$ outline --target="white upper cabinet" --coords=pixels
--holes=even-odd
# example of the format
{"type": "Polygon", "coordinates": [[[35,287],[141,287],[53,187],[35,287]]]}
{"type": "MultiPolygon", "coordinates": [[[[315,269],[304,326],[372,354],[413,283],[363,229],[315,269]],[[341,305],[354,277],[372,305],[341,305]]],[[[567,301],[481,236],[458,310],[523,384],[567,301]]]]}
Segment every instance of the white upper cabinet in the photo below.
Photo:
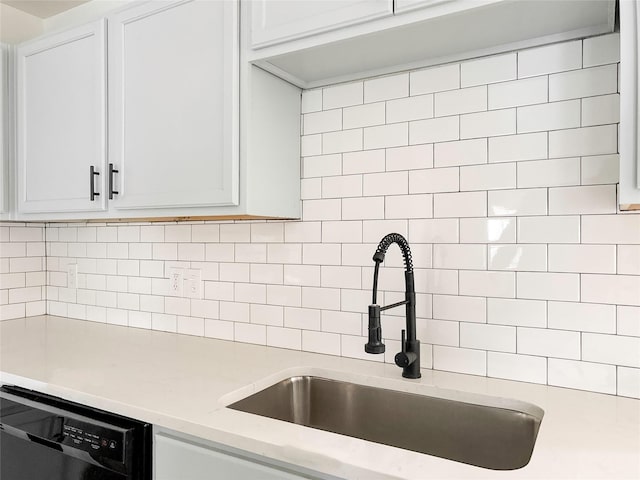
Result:
{"type": "Polygon", "coordinates": [[[106,72],[105,27],[102,20],[91,24],[29,42],[18,47],[16,55],[17,73],[17,104],[16,119],[17,141],[17,205],[19,212],[81,212],[98,211],[106,209],[105,180],[106,140],[106,72]]]}
{"type": "Polygon", "coordinates": [[[405,70],[424,67],[594,35],[613,32],[615,24],[615,0],[395,0],[393,14],[390,5],[384,1],[280,1],[256,0],[249,3],[252,8],[243,8],[243,21],[246,29],[251,29],[252,43],[246,54],[249,61],[303,88],[311,88],[405,70]]]}
{"type": "Polygon", "coordinates": [[[620,104],[621,110],[619,139],[620,147],[620,188],[619,192],[621,209],[628,210],[640,210],[640,121],[639,117],[640,107],[639,83],[640,65],[638,59],[640,52],[640,8],[636,1],[622,0],[620,4],[620,39],[621,43],[620,84],[620,104]]]}
{"type": "Polygon", "coordinates": [[[228,1],[189,0],[176,2],[150,2],[128,9],[109,17],[109,44],[110,152],[109,161],[118,172],[113,174],[112,207],[118,209],[163,208],[237,205],[239,201],[238,152],[238,90],[237,3],[228,1]]]}
{"type": "Polygon", "coordinates": [[[342,27],[393,15],[393,0],[254,0],[250,2],[252,11],[251,22],[251,44],[253,48],[259,48],[337,29],[342,27]]]}

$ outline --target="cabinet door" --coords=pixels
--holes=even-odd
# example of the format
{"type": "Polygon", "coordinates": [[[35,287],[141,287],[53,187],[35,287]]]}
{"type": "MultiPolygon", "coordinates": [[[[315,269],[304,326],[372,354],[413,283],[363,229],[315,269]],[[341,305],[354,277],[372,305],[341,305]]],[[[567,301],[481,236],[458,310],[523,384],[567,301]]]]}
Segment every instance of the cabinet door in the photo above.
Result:
{"type": "Polygon", "coordinates": [[[106,206],[104,191],[105,176],[104,167],[106,156],[106,61],[104,20],[21,45],[17,50],[17,109],[18,209],[22,212],[64,212],[104,210],[106,206]],[[92,186],[98,196],[90,197],[92,186]],[[89,175],[92,166],[97,175],[89,175]]]}
{"type": "Polygon", "coordinates": [[[629,209],[640,210],[640,122],[639,115],[640,109],[639,80],[640,64],[638,58],[640,51],[640,8],[637,2],[631,1],[621,1],[619,5],[620,11],[620,39],[621,43],[620,84],[620,106],[621,110],[619,138],[620,144],[620,203],[622,209],[629,209]]]}
{"type": "Polygon", "coordinates": [[[303,1],[291,0],[254,0],[251,4],[251,40],[253,49],[260,48],[328,31],[378,18],[393,15],[393,0],[307,0],[303,1]]]}
{"type": "Polygon", "coordinates": [[[127,9],[109,18],[110,114],[110,161],[118,172],[115,176],[114,189],[118,191],[111,206],[118,209],[231,205],[238,205],[238,88],[237,1],[188,0],[177,2],[150,2],[127,9]]]}
{"type": "Polygon", "coordinates": [[[249,480],[294,480],[304,478],[284,471],[204,447],[191,442],[178,440],[174,438],[158,434],[154,436],[155,449],[154,453],[155,471],[155,480],[213,480],[218,479],[249,480]]]}

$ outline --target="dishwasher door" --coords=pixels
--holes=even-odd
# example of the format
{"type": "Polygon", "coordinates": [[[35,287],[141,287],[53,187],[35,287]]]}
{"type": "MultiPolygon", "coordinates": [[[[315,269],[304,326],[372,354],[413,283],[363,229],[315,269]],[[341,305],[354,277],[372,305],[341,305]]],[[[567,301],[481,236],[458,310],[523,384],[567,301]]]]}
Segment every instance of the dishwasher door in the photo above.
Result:
{"type": "Polygon", "coordinates": [[[4,386],[0,391],[0,479],[5,480],[147,480],[151,479],[150,456],[144,453],[150,446],[146,438],[146,424],[126,424],[134,421],[75,404],[67,403],[59,399],[27,391],[23,397],[21,390],[15,391],[4,386]]]}

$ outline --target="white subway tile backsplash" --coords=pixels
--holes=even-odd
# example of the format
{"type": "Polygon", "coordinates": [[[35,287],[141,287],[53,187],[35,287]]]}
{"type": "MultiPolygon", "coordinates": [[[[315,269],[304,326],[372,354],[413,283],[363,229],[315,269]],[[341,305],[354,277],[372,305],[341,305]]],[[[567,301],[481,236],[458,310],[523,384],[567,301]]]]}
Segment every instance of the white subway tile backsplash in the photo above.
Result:
{"type": "Polygon", "coordinates": [[[295,350],[300,350],[302,345],[302,339],[301,330],[297,329],[284,328],[273,326],[267,326],[266,339],[266,344],[270,346],[295,350]]]}
{"type": "Polygon", "coordinates": [[[434,194],[434,217],[438,218],[447,217],[482,217],[487,215],[487,192],[465,192],[463,193],[440,193],[434,194]]]}
{"type": "Polygon", "coordinates": [[[581,282],[581,300],[585,302],[606,303],[612,304],[640,306],[640,277],[632,275],[609,275],[583,274],[581,282]]]}
{"type": "Polygon", "coordinates": [[[622,335],[640,337],[640,307],[624,306],[617,306],[617,334],[622,335]]]}
{"type": "Polygon", "coordinates": [[[609,155],[589,156],[581,158],[581,185],[604,184],[611,184],[619,182],[619,155],[609,155]]]}
{"type": "Polygon", "coordinates": [[[460,117],[460,139],[468,138],[489,137],[516,134],[516,109],[503,109],[501,110],[494,110],[486,112],[465,114],[460,117]]]}
{"type": "Polygon", "coordinates": [[[342,157],[342,173],[345,175],[376,172],[385,172],[385,149],[380,150],[372,150],[357,152],[345,153],[342,157]]]}
{"type": "Polygon", "coordinates": [[[498,298],[487,298],[487,323],[506,325],[534,327],[546,328],[547,324],[547,305],[545,301],[516,299],[498,298]]]}
{"type": "Polygon", "coordinates": [[[548,157],[548,151],[547,132],[536,133],[496,137],[488,139],[488,162],[503,162],[544,159],[548,157]]]}
{"type": "Polygon", "coordinates": [[[385,102],[379,102],[377,103],[367,104],[359,106],[344,108],[342,112],[343,129],[350,129],[377,125],[381,125],[385,123],[385,102]]]}
{"type": "Polygon", "coordinates": [[[611,365],[564,360],[549,358],[548,372],[548,384],[556,386],[592,391],[596,392],[612,394],[616,394],[616,367],[611,365]]]}
{"type": "Polygon", "coordinates": [[[457,244],[435,244],[433,247],[433,267],[447,269],[474,270],[479,270],[486,269],[487,265],[487,254],[485,245],[457,244]]]}
{"type": "Polygon", "coordinates": [[[555,216],[553,217],[521,217],[517,219],[517,239],[518,243],[579,243],[581,235],[580,216],[555,216]]]}
{"type": "Polygon", "coordinates": [[[549,101],[554,101],[608,94],[616,93],[618,85],[617,72],[617,65],[614,64],[555,74],[549,76],[549,101]]]}
{"type": "Polygon", "coordinates": [[[405,97],[409,96],[409,73],[400,74],[380,77],[364,81],[364,102],[369,103],[405,97]]]}
{"type": "Polygon", "coordinates": [[[433,167],[433,145],[416,145],[411,146],[392,148],[386,149],[386,171],[411,170],[425,169],[433,167]]]}
{"type": "MultiPolygon", "coordinates": [[[[640,215],[618,214],[614,188],[619,179],[617,145],[619,36],[614,34],[373,78],[302,92],[301,182],[303,221],[205,221],[115,224],[0,224],[0,319],[47,313],[300,350],[312,351],[392,363],[404,322],[402,308],[385,313],[388,354],[375,359],[361,351],[366,339],[366,307],[371,301],[372,255],[382,236],[394,231],[406,236],[411,243],[417,296],[418,336],[423,342],[423,367],[640,397],[640,299],[640,215]],[[200,269],[204,299],[190,299],[169,295],[169,268],[200,269]],[[68,288],[67,267],[78,264],[77,290],[68,288]]],[[[379,303],[388,304],[403,300],[403,262],[399,249],[391,247],[380,278],[379,303]]]]}
{"type": "MultiPolygon", "coordinates": [[[[322,242],[326,244],[329,243],[360,243],[362,238],[362,221],[340,221],[338,222],[324,222],[322,233],[322,242]]],[[[353,199],[356,200],[362,200],[360,199],[353,199]]],[[[371,200],[369,199],[362,199],[365,200],[371,200]]]]}
{"type": "Polygon", "coordinates": [[[485,324],[467,323],[460,323],[460,347],[472,348],[490,351],[507,352],[515,353],[516,349],[516,327],[485,324]]]}
{"type": "Polygon", "coordinates": [[[489,85],[488,88],[488,107],[490,110],[543,103],[548,100],[548,81],[546,76],[541,76],[521,80],[517,80],[489,85]]]}
{"type": "Polygon", "coordinates": [[[409,137],[408,123],[404,122],[394,124],[370,127],[364,128],[364,150],[374,149],[404,146],[408,145],[409,137]]]}
{"type": "Polygon", "coordinates": [[[460,121],[458,116],[446,117],[415,121],[409,122],[409,144],[411,145],[440,142],[443,142],[460,139],[460,121]]]}
{"type": "Polygon", "coordinates": [[[617,250],[617,269],[616,273],[623,274],[640,275],[640,245],[618,245],[617,250]]]}
{"type": "Polygon", "coordinates": [[[341,199],[323,199],[321,200],[306,200],[303,206],[303,220],[307,221],[322,220],[337,220],[341,219],[341,199]]]}
{"type": "Polygon", "coordinates": [[[429,343],[437,345],[459,346],[459,340],[460,336],[459,329],[459,323],[451,321],[431,320],[426,320],[426,331],[424,337],[429,339],[429,343]]]}
{"type": "Polygon", "coordinates": [[[410,72],[410,94],[411,96],[460,88],[460,67],[458,63],[410,72]]]}
{"type": "Polygon", "coordinates": [[[386,122],[391,123],[402,122],[432,118],[434,115],[434,96],[431,94],[427,95],[423,95],[398,99],[386,102],[386,122]]]}
{"type": "Polygon", "coordinates": [[[640,369],[636,369],[623,367],[617,367],[617,395],[635,398],[640,398],[640,369]]]}
{"type": "Polygon", "coordinates": [[[508,54],[492,56],[461,63],[461,86],[464,87],[475,85],[481,85],[512,80],[517,78],[517,53],[508,53],[508,54]]]}
{"type": "Polygon", "coordinates": [[[346,152],[357,151],[363,149],[363,132],[361,128],[327,133],[322,134],[322,154],[328,154],[346,152]]]}
{"type": "Polygon", "coordinates": [[[474,166],[465,166],[460,168],[460,191],[466,191],[489,190],[516,188],[516,163],[502,163],[500,164],[494,164],[474,166]]]}
{"type": "Polygon", "coordinates": [[[305,114],[306,113],[316,112],[322,110],[322,89],[318,89],[314,90],[305,90],[302,92],[301,109],[301,113],[305,114]]]}
{"type": "Polygon", "coordinates": [[[323,109],[326,110],[362,104],[363,102],[363,82],[354,82],[351,83],[327,87],[322,90],[322,95],[323,109]]]}
{"type": "Polygon", "coordinates": [[[548,324],[549,328],[587,332],[608,333],[615,333],[616,329],[616,305],[611,305],[567,302],[548,302],[548,324]]]}
{"type": "Polygon", "coordinates": [[[419,220],[409,220],[408,235],[409,241],[413,243],[458,243],[459,239],[459,219],[421,219],[419,220]]]}
{"type": "Polygon", "coordinates": [[[582,99],[581,126],[587,126],[602,125],[606,124],[619,123],[620,119],[620,98],[619,94],[607,95],[582,99]]]}
{"type": "Polygon", "coordinates": [[[603,214],[616,212],[617,204],[616,185],[597,185],[593,186],[559,187],[549,189],[549,215],[588,214],[603,214]]]}
{"type": "Polygon", "coordinates": [[[448,295],[433,295],[433,319],[450,320],[469,322],[486,323],[486,299],[482,297],[452,296],[448,295]]]}
{"type": "Polygon", "coordinates": [[[579,69],[582,67],[582,40],[567,42],[529,49],[518,52],[518,78],[528,77],[563,71],[579,69]]]}
{"type": "Polygon", "coordinates": [[[266,333],[267,325],[260,325],[244,323],[234,323],[234,340],[240,342],[256,344],[262,345],[266,345],[266,341],[267,337],[266,333]]]}
{"type": "Polygon", "coordinates": [[[521,107],[517,108],[517,133],[524,133],[555,130],[581,127],[581,100],[572,100],[521,107]]]}
{"type": "Polygon", "coordinates": [[[559,245],[549,245],[548,251],[549,255],[549,260],[548,271],[553,272],[599,273],[616,273],[616,245],[559,245]]]}
{"type": "Polygon", "coordinates": [[[640,244],[640,215],[593,215],[593,216],[582,216],[582,243],[615,244],[640,244]]]}
{"type": "Polygon", "coordinates": [[[410,195],[398,195],[385,197],[385,219],[420,218],[428,218],[432,217],[433,205],[433,196],[429,194],[414,194],[410,195]]]}
{"type": "Polygon", "coordinates": [[[574,301],[580,301],[580,275],[567,273],[548,273],[526,272],[517,272],[517,298],[540,299],[574,301]]]}
{"type": "Polygon", "coordinates": [[[465,113],[478,112],[487,110],[487,85],[481,86],[447,91],[434,94],[435,111],[434,113],[435,117],[442,117],[452,115],[457,115],[465,113]]]}
{"type": "Polygon", "coordinates": [[[460,243],[515,243],[516,239],[516,218],[470,218],[460,220],[460,243]]]}
{"type": "Polygon", "coordinates": [[[309,135],[301,137],[301,154],[303,157],[308,156],[322,155],[322,134],[317,134],[315,135],[309,135]]]}
{"type": "Polygon", "coordinates": [[[302,333],[302,349],[306,351],[334,355],[340,355],[341,351],[341,337],[339,334],[322,332],[317,331],[303,330],[302,333]]]}
{"type": "Polygon", "coordinates": [[[313,113],[305,114],[303,118],[303,134],[308,135],[336,131],[342,129],[342,109],[333,109],[335,110],[330,110],[313,113]]]}
{"type": "Polygon", "coordinates": [[[487,163],[487,139],[474,139],[467,140],[439,143],[434,146],[434,167],[440,167],[479,164],[487,163]]]}
{"type": "Polygon", "coordinates": [[[460,373],[464,373],[476,375],[486,375],[487,367],[487,351],[441,346],[435,345],[433,348],[433,369],[442,370],[460,373]]]}
{"type": "Polygon", "coordinates": [[[489,377],[528,382],[533,383],[546,384],[547,376],[547,359],[542,357],[519,355],[491,351],[487,353],[487,374],[489,377]]]}
{"type": "Polygon", "coordinates": [[[568,158],[545,160],[518,162],[517,167],[517,188],[546,187],[576,185],[580,184],[581,167],[580,158],[577,157],[573,158],[568,158]]]}
{"type": "Polygon", "coordinates": [[[517,215],[521,216],[532,215],[547,215],[547,189],[519,189],[517,190],[501,190],[488,192],[488,210],[489,216],[502,216],[517,215]]]}
{"type": "Polygon", "coordinates": [[[606,64],[615,63],[620,62],[620,37],[619,33],[613,33],[609,34],[588,38],[583,41],[583,68],[606,64]]]}
{"type": "Polygon", "coordinates": [[[459,294],[464,295],[490,297],[497,297],[514,298],[516,291],[516,280],[515,273],[511,272],[479,271],[463,271],[459,271],[459,294]]]}
{"type": "Polygon", "coordinates": [[[489,259],[488,268],[492,270],[529,271],[547,271],[547,245],[489,245],[488,250],[488,255],[489,259]]]}
{"type": "Polygon", "coordinates": [[[580,359],[580,333],[568,331],[548,329],[521,327],[518,327],[517,336],[517,353],[521,353],[548,357],[570,359],[580,359]]]}

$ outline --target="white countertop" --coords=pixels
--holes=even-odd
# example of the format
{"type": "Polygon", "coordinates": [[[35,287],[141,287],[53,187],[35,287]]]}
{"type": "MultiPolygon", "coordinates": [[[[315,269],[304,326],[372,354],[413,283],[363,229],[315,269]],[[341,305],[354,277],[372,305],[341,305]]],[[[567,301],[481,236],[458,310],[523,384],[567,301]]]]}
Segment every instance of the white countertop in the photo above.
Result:
{"type": "Polygon", "coordinates": [[[0,322],[0,383],[15,384],[135,418],[157,425],[314,470],[350,479],[403,478],[407,479],[446,478],[513,478],[546,479],[571,478],[640,479],[640,401],[631,399],[559,388],[427,370],[419,381],[403,379],[399,368],[394,365],[108,325],[46,316],[0,322]],[[526,401],[540,406],[545,412],[531,461],[522,469],[511,471],[494,471],[227,409],[224,405],[293,374],[313,374],[419,393],[428,393],[436,388],[458,390],[526,401]]]}

